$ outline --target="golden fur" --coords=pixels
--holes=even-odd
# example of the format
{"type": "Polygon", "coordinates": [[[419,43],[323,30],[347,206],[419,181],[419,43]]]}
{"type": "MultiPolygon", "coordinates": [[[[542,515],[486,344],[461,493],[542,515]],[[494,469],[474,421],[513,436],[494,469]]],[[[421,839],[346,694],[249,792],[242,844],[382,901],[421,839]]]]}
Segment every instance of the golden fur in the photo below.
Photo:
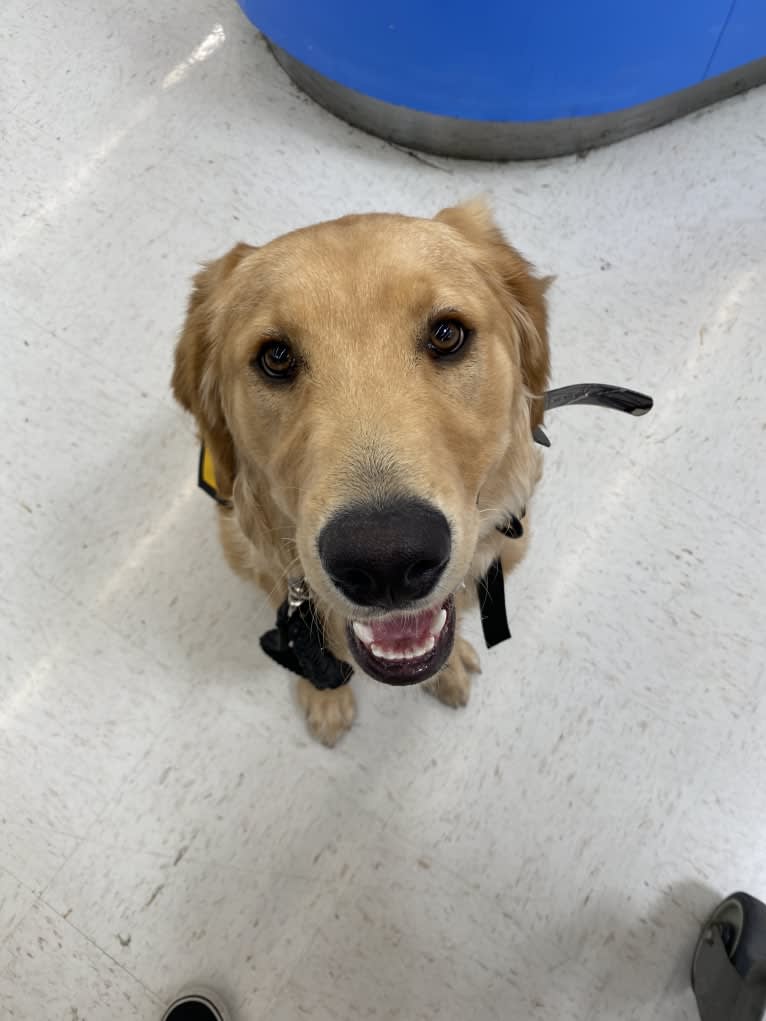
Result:
{"type": "MultiPolygon", "coordinates": [[[[277,606],[285,599],[287,576],[306,577],[336,657],[349,659],[344,627],[352,607],[326,576],[317,554],[317,535],[333,511],[361,496],[406,490],[438,506],[448,518],[453,532],[452,556],[435,592],[441,598],[458,591],[458,607],[473,595],[476,581],[500,553],[508,570],[524,555],[527,539],[506,540],[494,526],[528,506],[542,463],[530,431],[542,420],[542,400],[549,373],[545,296],[546,284],[504,239],[482,202],[446,209],[430,220],[383,214],[351,216],[296,231],[257,248],[242,244],[198,273],[176,354],[172,385],[177,400],[195,416],[203,440],[213,455],[221,494],[232,500],[233,508],[219,510],[221,538],[230,566],[260,584],[277,606]],[[459,310],[476,335],[466,356],[449,365],[436,364],[421,353],[417,339],[429,317],[440,309],[459,310]],[[255,372],[251,364],[265,337],[288,336],[305,368],[292,384],[275,386],[255,372]]],[[[302,680],[299,695],[312,733],[332,745],[354,720],[354,700],[350,686],[321,693],[302,680]]],[[[429,686],[444,702],[465,705],[478,659],[470,645],[458,637],[448,664],[429,686]]]]}

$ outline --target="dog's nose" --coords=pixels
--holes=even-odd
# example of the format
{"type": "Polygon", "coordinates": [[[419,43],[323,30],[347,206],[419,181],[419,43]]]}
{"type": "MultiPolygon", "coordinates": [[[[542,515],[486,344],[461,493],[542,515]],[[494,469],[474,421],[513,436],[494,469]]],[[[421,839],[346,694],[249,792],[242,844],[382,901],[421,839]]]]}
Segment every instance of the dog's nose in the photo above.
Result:
{"type": "Polygon", "coordinates": [[[382,507],[364,506],[350,507],[335,514],[323,528],[318,538],[318,548],[323,567],[336,587],[352,602],[365,607],[401,608],[428,595],[432,591],[448,563],[451,550],[451,535],[448,521],[438,509],[420,500],[408,499],[394,502],[382,507]]]}

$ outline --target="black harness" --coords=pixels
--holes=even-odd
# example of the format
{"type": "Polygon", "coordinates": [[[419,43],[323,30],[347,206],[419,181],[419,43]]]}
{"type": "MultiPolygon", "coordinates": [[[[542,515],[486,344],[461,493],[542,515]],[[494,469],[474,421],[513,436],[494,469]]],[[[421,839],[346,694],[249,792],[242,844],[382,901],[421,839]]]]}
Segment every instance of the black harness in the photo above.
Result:
{"type": "MultiPolygon", "coordinates": [[[[261,647],[268,656],[285,668],[308,680],[319,690],[335,689],[347,683],[354,672],[351,665],[336,658],[326,645],[324,627],[303,579],[289,583],[287,598],[279,608],[275,627],[261,637],[261,647]]],[[[639,392],[604,384],[578,384],[547,391],[544,396],[545,411],[568,405],[597,405],[637,416],[645,415],[653,406],[652,398],[639,392]]],[[[511,638],[506,606],[503,567],[499,556],[491,564],[487,572],[477,583],[482,628],[487,649],[511,638]]],[[[212,468],[203,445],[200,456],[198,480],[200,486],[220,504],[230,508],[232,503],[218,495],[212,468]]],[[[524,533],[522,522],[526,512],[522,508],[521,519],[512,514],[496,529],[511,540],[521,538],[524,533]]],[[[533,429],[533,441],[550,448],[550,441],[542,428],[538,426],[533,429]]]]}
{"type": "Polygon", "coordinates": [[[296,604],[290,595],[278,609],[276,627],[264,633],[260,640],[261,647],[268,656],[285,668],[309,680],[319,690],[334,689],[346,684],[354,673],[351,665],[336,658],[326,646],[323,625],[311,599],[307,593],[305,598],[296,604]]]}

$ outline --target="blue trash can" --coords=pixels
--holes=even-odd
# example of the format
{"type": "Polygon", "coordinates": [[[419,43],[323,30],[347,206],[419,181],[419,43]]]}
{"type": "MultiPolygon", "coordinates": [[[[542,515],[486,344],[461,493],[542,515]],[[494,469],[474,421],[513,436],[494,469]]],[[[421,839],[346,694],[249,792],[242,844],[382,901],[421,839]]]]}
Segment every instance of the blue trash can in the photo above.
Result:
{"type": "Polygon", "coordinates": [[[451,156],[500,159],[546,157],[589,148],[624,137],[766,81],[766,0],[696,0],[692,2],[591,0],[577,5],[569,0],[540,0],[536,4],[491,0],[476,5],[459,0],[323,0],[240,0],[241,7],[272,44],[276,56],[294,80],[321,104],[352,123],[399,144],[451,156]]]}

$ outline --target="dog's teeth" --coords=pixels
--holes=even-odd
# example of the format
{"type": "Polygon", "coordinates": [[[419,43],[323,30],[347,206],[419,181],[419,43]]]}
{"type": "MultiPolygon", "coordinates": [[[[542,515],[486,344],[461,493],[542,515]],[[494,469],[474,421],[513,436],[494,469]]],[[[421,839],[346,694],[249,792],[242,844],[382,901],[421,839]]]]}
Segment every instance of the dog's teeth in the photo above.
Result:
{"type": "Polygon", "coordinates": [[[438,636],[444,628],[447,618],[447,613],[446,609],[442,608],[434,620],[430,628],[430,633],[434,638],[438,636]]]}
{"type": "Polygon", "coordinates": [[[397,661],[401,662],[422,657],[432,651],[436,643],[435,637],[431,634],[426,638],[422,644],[401,650],[395,650],[386,648],[377,643],[372,642],[369,647],[372,654],[376,658],[388,661],[397,661]]]}
{"type": "Polygon", "coordinates": [[[372,628],[368,625],[358,621],[354,621],[352,624],[353,629],[356,636],[364,645],[368,646],[372,645],[374,636],[372,628]]]}
{"type": "Polygon", "coordinates": [[[431,652],[435,646],[436,641],[433,635],[428,635],[424,641],[419,645],[411,650],[411,654],[412,658],[419,658],[431,652]]]}

